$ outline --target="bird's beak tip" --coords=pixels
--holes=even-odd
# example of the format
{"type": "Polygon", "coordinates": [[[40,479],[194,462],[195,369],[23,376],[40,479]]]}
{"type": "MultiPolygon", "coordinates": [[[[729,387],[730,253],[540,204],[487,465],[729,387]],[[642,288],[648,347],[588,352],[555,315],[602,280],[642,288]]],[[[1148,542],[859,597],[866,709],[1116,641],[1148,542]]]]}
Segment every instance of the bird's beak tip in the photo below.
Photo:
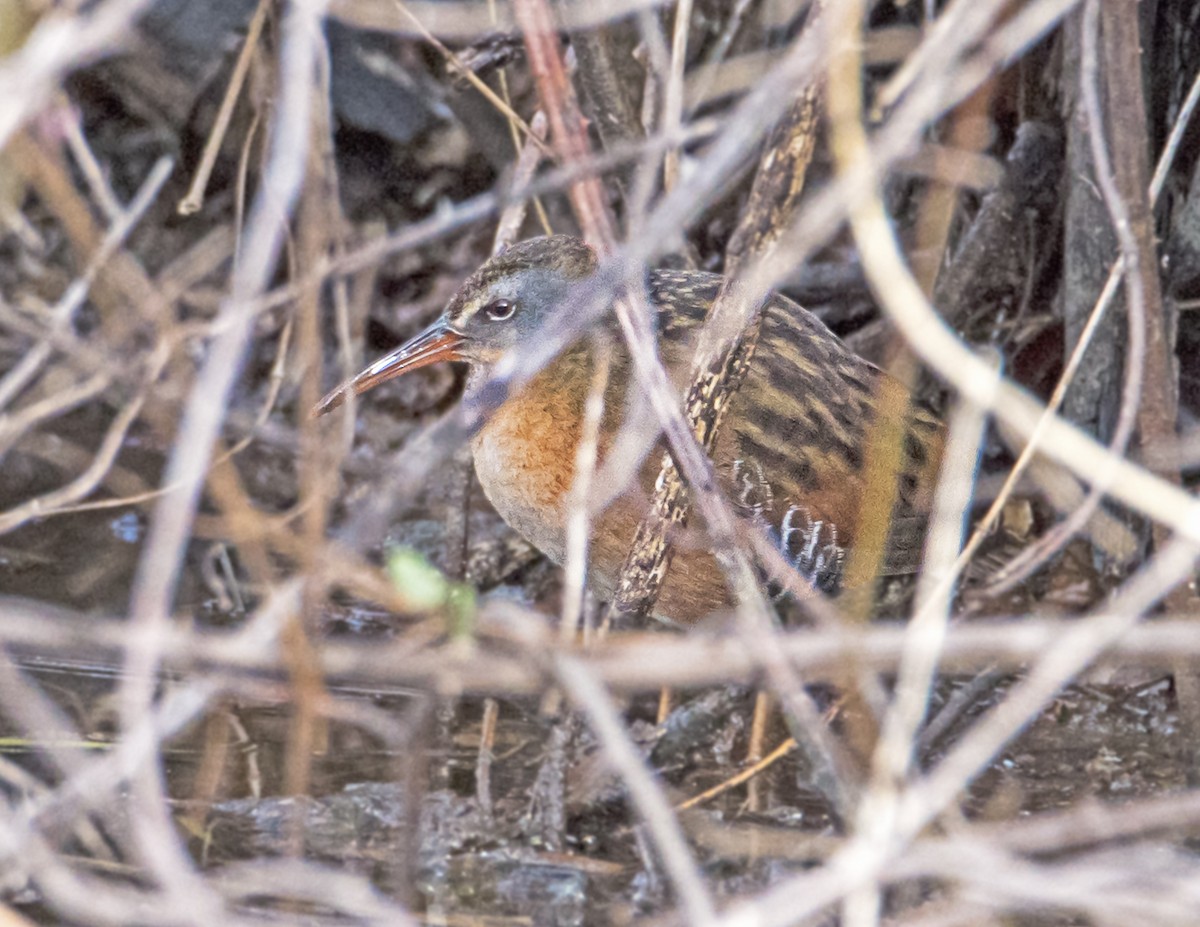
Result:
{"type": "Polygon", "coordinates": [[[344,404],[346,396],[346,385],[342,384],[324,396],[309,412],[309,420],[316,420],[344,404]]]}

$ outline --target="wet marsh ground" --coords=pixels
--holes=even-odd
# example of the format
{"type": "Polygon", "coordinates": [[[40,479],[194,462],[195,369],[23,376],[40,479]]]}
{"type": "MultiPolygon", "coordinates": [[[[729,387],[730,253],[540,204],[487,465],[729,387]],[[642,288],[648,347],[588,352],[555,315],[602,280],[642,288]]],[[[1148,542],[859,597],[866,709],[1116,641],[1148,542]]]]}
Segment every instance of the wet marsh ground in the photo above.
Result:
{"type": "MultiPolygon", "coordinates": [[[[424,327],[491,250],[498,217],[521,193],[509,124],[406,19],[380,32],[377,4],[334,3],[328,22],[304,3],[105,3],[47,13],[34,3],[0,1],[0,16],[19,16],[0,64],[0,896],[0,921],[93,925],[230,923],[1047,925],[1195,924],[1200,906],[1200,697],[1194,571],[1197,388],[1200,194],[1184,103],[1199,62],[1196,25],[1185,2],[1141,6],[1151,117],[1105,114],[1168,161],[1170,181],[1144,240],[1158,239],[1161,302],[1142,294],[1144,317],[1167,320],[1165,366],[1125,364],[1131,312],[1118,302],[1067,396],[1065,416],[1105,442],[1135,413],[1132,461],[1094,522],[1053,544],[1043,542],[1082,502],[1099,446],[1077,443],[1014,493],[940,610],[910,581],[881,583],[871,622],[853,623],[844,600],[783,603],[780,624],[747,636],[744,615],[720,615],[689,633],[654,625],[619,626],[578,639],[562,638],[563,574],[506,526],[472,482],[457,410],[464,372],[443,364],[384,385],[348,414],[313,422],[308,412],[324,391],[424,327]],[[1029,577],[1000,590],[1001,569],[1030,548],[1044,553],[1029,577]],[[417,602],[418,587],[466,592],[467,607],[417,602]],[[201,176],[206,196],[186,215],[177,206],[201,176]],[[1129,369],[1142,377],[1135,403],[1122,393],[1129,369]],[[1169,410],[1169,442],[1145,415],[1169,410]],[[218,130],[220,103],[232,85],[229,126],[218,130]]],[[[1120,248],[1103,204],[1075,94],[1096,71],[1121,74],[1121,41],[1094,49],[1095,4],[1063,4],[1052,27],[991,1],[946,35],[915,4],[881,3],[864,23],[860,97],[887,100],[870,119],[892,230],[937,306],[966,344],[1002,354],[1010,381],[1046,401],[1120,248]],[[887,83],[909,70],[911,94],[887,83]],[[952,96],[970,79],[978,96],[952,96]]],[[[583,94],[607,202],[630,234],[686,201],[678,240],[648,242],[650,260],[718,269],[748,203],[763,139],[811,71],[781,69],[803,42],[806,4],[696,2],[686,47],[682,196],[671,199],[662,176],[672,17],[635,11],[610,29],[603,11],[564,7],[557,42],[581,87],[596,87],[589,34],[626,48],[652,132],[615,142],[583,94]],[[776,102],[749,96],[785,76],[776,102]]],[[[816,193],[801,204],[795,262],[773,280],[869,357],[902,340],[868,247],[816,193]]],[[[494,29],[480,7],[413,3],[414,11],[527,120],[546,105],[508,4],[494,29]]],[[[552,136],[523,236],[583,225],[552,136]]],[[[975,528],[1014,460],[1010,440],[992,423],[982,445],[972,498],[943,533],[975,528]]],[[[970,378],[945,368],[919,382],[919,395],[953,418],[970,378]]],[[[822,135],[809,184],[828,191],[846,168],[822,135]]],[[[1139,32],[1101,25],[1138,49],[1139,32]]]]}

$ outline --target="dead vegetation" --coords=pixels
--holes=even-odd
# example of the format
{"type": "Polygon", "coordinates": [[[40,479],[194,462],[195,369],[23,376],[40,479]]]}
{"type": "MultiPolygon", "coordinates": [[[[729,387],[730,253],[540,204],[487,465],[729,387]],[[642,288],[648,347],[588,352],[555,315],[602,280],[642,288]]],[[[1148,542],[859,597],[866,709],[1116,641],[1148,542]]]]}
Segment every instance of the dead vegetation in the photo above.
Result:
{"type": "MultiPolygon", "coordinates": [[[[1200,94],[1200,17],[1186,0],[914,3],[620,0],[184,2],[0,0],[0,708],[6,749],[0,760],[0,918],[76,924],[378,923],[1018,925],[1194,924],[1200,905],[1200,633],[1192,585],[1200,542],[1195,415],[1200,405],[1200,145],[1191,112],[1200,94]],[[488,408],[460,408],[461,373],[430,367],[321,422],[308,414],[324,391],[426,324],[496,244],[548,230],[582,232],[607,258],[576,328],[532,345],[505,385],[518,386],[612,304],[647,384],[661,383],[638,290],[621,284],[648,261],[737,273],[715,307],[687,394],[655,393],[654,411],[672,444],[655,507],[630,555],[618,605],[645,612],[669,563],[669,530],[693,505],[704,517],[739,607],[685,636],[627,621],[609,629],[584,587],[582,514],[563,574],[503,525],[473,484],[465,441],[488,408]],[[756,343],[758,295],[778,286],[945,412],[950,444],[918,581],[875,583],[879,562],[852,557],[847,594],[770,603],[757,580],[761,557],[703,485],[710,444],[756,343]]],[[[899,445],[880,434],[867,461],[873,506],[890,507],[899,445]]]]}

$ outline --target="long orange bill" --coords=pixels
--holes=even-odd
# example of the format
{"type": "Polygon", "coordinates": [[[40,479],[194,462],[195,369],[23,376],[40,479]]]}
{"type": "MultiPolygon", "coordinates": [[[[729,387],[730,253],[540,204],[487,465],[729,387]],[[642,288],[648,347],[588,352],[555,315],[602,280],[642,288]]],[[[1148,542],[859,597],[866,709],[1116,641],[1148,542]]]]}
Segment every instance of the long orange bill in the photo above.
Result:
{"type": "Polygon", "coordinates": [[[318,417],[342,405],[349,394],[360,395],[382,383],[406,373],[435,363],[461,359],[460,348],[464,340],[463,336],[449,327],[443,320],[439,320],[424,331],[394,351],[378,360],[322,398],[312,410],[312,417],[318,417]]]}

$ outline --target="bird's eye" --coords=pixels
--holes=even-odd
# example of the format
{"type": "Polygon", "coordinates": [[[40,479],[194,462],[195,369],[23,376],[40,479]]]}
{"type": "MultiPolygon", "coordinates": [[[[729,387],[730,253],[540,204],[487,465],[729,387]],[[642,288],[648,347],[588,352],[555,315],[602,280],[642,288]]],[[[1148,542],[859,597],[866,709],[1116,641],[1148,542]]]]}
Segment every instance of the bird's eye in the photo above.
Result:
{"type": "Polygon", "coordinates": [[[496,299],[487,304],[484,308],[484,312],[490,320],[497,321],[503,321],[512,317],[516,309],[516,301],[507,299],[496,299]]]}

